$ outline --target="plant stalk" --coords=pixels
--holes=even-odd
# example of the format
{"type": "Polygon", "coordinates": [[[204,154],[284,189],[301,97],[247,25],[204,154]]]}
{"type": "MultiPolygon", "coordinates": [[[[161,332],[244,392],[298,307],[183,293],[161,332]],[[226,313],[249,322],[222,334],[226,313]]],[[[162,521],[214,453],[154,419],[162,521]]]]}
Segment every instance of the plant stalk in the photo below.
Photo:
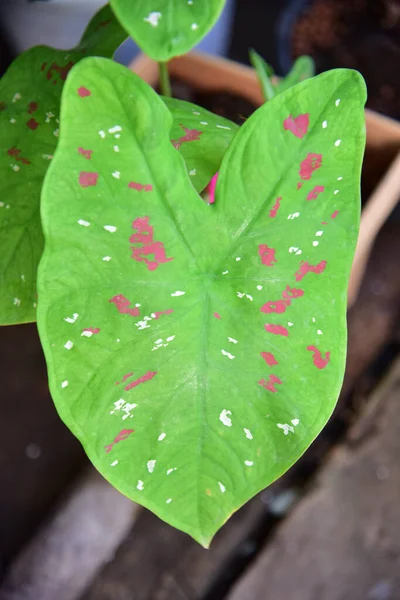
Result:
{"type": "Polygon", "coordinates": [[[167,63],[165,62],[159,62],[160,84],[161,92],[164,96],[168,97],[172,97],[172,93],[170,80],[167,63]]]}

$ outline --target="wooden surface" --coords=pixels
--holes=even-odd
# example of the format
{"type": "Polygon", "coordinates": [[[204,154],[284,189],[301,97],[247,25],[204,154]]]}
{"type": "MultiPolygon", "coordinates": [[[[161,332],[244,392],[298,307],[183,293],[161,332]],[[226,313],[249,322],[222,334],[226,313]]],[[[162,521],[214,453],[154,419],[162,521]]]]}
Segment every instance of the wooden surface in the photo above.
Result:
{"type": "Polygon", "coordinates": [[[313,491],[301,502],[279,530],[270,545],[228,596],[229,600],[349,600],[397,600],[400,596],[400,514],[399,503],[400,481],[400,413],[399,409],[400,389],[400,359],[398,359],[386,380],[374,395],[364,417],[358,424],[351,445],[344,445],[336,450],[330,462],[322,472],[313,491]]]}
{"type": "Polygon", "coordinates": [[[74,600],[80,596],[105,562],[112,557],[116,549],[131,527],[139,507],[123,496],[107,482],[91,467],[76,483],[70,493],[57,509],[56,514],[49,518],[46,524],[24,549],[12,565],[4,582],[0,587],[0,600],[74,600]]]}

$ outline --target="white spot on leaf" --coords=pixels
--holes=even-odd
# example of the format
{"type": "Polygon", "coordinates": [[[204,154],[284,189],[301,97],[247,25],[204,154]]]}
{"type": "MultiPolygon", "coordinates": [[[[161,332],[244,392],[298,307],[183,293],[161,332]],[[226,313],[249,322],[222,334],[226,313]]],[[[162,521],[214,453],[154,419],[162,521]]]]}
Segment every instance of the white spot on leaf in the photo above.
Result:
{"type": "Polygon", "coordinates": [[[105,224],[104,229],[112,233],[114,233],[117,229],[118,228],[112,225],[106,225],[105,224]]]}
{"type": "Polygon", "coordinates": [[[91,223],[85,220],[81,219],[80,218],[77,222],[78,224],[83,226],[86,227],[90,226],[91,224],[91,223]]]}
{"type": "Polygon", "coordinates": [[[228,352],[223,349],[222,348],[221,353],[225,356],[226,356],[231,360],[232,360],[236,357],[235,356],[228,352]]]}
{"type": "Polygon", "coordinates": [[[177,291],[173,293],[170,295],[173,297],[178,297],[183,295],[187,292],[179,291],[177,291]]]}
{"type": "Polygon", "coordinates": [[[64,348],[68,350],[72,349],[74,345],[72,341],[70,340],[69,340],[64,344],[64,348]]]}
{"type": "Polygon", "coordinates": [[[221,493],[225,493],[226,489],[224,485],[220,482],[218,482],[218,483],[221,493]]]}
{"type": "Polygon", "coordinates": [[[162,432],[164,433],[161,433],[158,437],[158,441],[163,441],[165,439],[166,435],[166,433],[162,432]]]}
{"type": "Polygon", "coordinates": [[[252,440],[253,438],[253,436],[250,430],[246,428],[243,429],[243,430],[245,434],[247,439],[252,440]]]}
{"type": "Polygon", "coordinates": [[[144,488],[144,484],[142,480],[138,480],[137,486],[136,486],[139,491],[142,491],[144,488]]]}
{"type": "Polygon", "coordinates": [[[147,468],[149,472],[149,473],[153,473],[156,464],[156,460],[149,460],[147,463],[147,468]]]}
{"type": "Polygon", "coordinates": [[[253,461],[246,460],[245,463],[245,465],[249,467],[253,466],[253,461]]]}
{"type": "Polygon", "coordinates": [[[159,20],[162,16],[162,13],[160,12],[150,12],[147,18],[146,16],[143,20],[148,23],[153,27],[157,27],[159,22],[159,20]]]}
{"type": "Polygon", "coordinates": [[[232,422],[230,416],[231,418],[232,413],[230,410],[224,409],[223,409],[219,417],[219,419],[225,426],[230,427],[232,426],[232,422]]]}
{"type": "Polygon", "coordinates": [[[61,385],[62,388],[66,388],[69,384],[68,380],[66,380],[62,382],[61,385]]]}

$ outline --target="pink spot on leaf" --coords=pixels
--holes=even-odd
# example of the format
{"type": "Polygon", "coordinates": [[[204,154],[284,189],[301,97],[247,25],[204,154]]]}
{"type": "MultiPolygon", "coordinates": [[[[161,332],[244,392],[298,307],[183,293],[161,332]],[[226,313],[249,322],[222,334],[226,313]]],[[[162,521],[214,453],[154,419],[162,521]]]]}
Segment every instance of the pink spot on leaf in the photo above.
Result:
{"type": "Polygon", "coordinates": [[[215,191],[219,174],[218,171],[212,178],[210,182],[207,187],[208,194],[209,198],[209,204],[213,204],[215,201],[215,191]]]}
{"type": "Polygon", "coordinates": [[[135,387],[152,379],[158,373],[150,371],[146,373],[146,374],[134,381],[129,383],[124,389],[127,391],[135,387]]]}
{"type": "Polygon", "coordinates": [[[301,162],[300,167],[299,174],[302,180],[310,180],[314,171],[320,168],[322,164],[322,155],[320,154],[308,153],[307,157],[301,162]]]}
{"type": "Polygon", "coordinates": [[[85,328],[81,331],[90,333],[94,335],[98,334],[100,332],[100,328],[92,327],[88,327],[90,328],[85,328]]]}
{"type": "Polygon", "coordinates": [[[295,274],[296,281],[301,281],[305,275],[311,272],[318,274],[321,274],[325,269],[327,262],[324,260],[316,265],[311,265],[306,261],[302,261],[299,269],[295,274]]]}
{"type": "Polygon", "coordinates": [[[129,237],[130,242],[134,244],[143,244],[139,247],[132,247],[132,258],[138,262],[144,262],[149,270],[152,271],[156,269],[159,265],[173,260],[173,258],[167,258],[163,242],[153,241],[153,236],[154,234],[153,227],[149,225],[149,217],[138,217],[132,224],[132,228],[138,232],[129,237]],[[153,256],[154,260],[149,260],[147,256],[153,256]]]}
{"type": "Polygon", "coordinates": [[[45,70],[47,63],[48,62],[43,62],[41,66],[41,69],[39,70],[43,71],[45,70]]]}
{"type": "MultiPolygon", "coordinates": [[[[49,81],[52,79],[53,73],[58,74],[61,80],[65,81],[68,74],[71,69],[74,65],[74,61],[70,61],[67,65],[63,66],[58,65],[56,62],[53,62],[49,68],[47,72],[46,77],[49,81]]],[[[53,83],[53,84],[57,82],[56,78],[55,80],[54,78],[53,83]]]]}
{"type": "Polygon", "coordinates": [[[36,111],[38,107],[38,103],[33,101],[29,103],[28,108],[28,114],[32,114],[36,111]]]}
{"type": "Polygon", "coordinates": [[[261,259],[261,263],[266,266],[273,266],[276,261],[275,254],[275,249],[269,247],[265,244],[260,244],[258,247],[258,253],[261,259]]]}
{"type": "Polygon", "coordinates": [[[262,352],[260,353],[262,357],[269,366],[277,365],[278,363],[273,354],[269,352],[262,352]]]}
{"type": "Polygon", "coordinates": [[[298,190],[301,189],[304,184],[304,183],[305,182],[301,181],[297,183],[297,188],[298,190]]]}
{"type": "Polygon", "coordinates": [[[201,136],[203,132],[199,131],[195,129],[189,129],[180,124],[180,127],[185,131],[185,135],[182,136],[176,140],[171,140],[171,142],[176,149],[180,149],[181,145],[184,143],[194,141],[199,141],[201,136]]]}
{"type": "Polygon", "coordinates": [[[264,325],[266,331],[275,335],[281,335],[285,337],[287,337],[289,334],[288,330],[284,327],[280,325],[270,324],[265,324],[265,327],[264,325]]]}
{"type": "Polygon", "coordinates": [[[288,285],[282,293],[282,300],[270,301],[263,305],[260,309],[261,312],[266,313],[276,313],[280,314],[285,312],[287,307],[291,305],[291,301],[292,299],[300,297],[304,295],[304,291],[300,289],[292,288],[291,289],[288,285]]]}
{"type": "Polygon", "coordinates": [[[139,243],[145,244],[149,244],[153,242],[153,227],[149,225],[149,217],[139,217],[132,222],[132,229],[137,231],[137,233],[133,234],[129,239],[130,242],[134,244],[139,243]]]}
{"type": "Polygon", "coordinates": [[[112,443],[105,446],[104,448],[107,454],[108,453],[112,450],[112,449],[114,445],[126,439],[132,434],[134,433],[134,429],[122,429],[114,439],[112,443]]]}
{"type": "Polygon", "coordinates": [[[19,161],[23,163],[24,164],[31,164],[29,160],[20,156],[21,150],[17,148],[13,147],[7,151],[7,153],[8,155],[14,157],[16,161],[19,161]]]}
{"type": "Polygon", "coordinates": [[[308,130],[309,124],[309,115],[307,112],[306,114],[302,114],[294,118],[290,115],[284,120],[283,125],[284,130],[288,130],[292,132],[296,137],[302,139],[306,134],[308,130]]]}
{"type": "Polygon", "coordinates": [[[77,89],[77,90],[78,95],[81,97],[87,97],[91,95],[91,91],[87,88],[82,86],[77,89]]]}
{"type": "Polygon", "coordinates": [[[270,301],[266,303],[261,307],[260,311],[264,313],[276,313],[280,314],[285,312],[287,307],[287,303],[286,302],[282,300],[277,300],[279,301],[270,301]]]}
{"type": "Polygon", "coordinates": [[[80,172],[79,178],[79,182],[81,186],[82,187],[96,186],[98,180],[99,174],[95,172],[80,172]]]}
{"type": "Polygon", "coordinates": [[[31,118],[26,124],[28,128],[29,128],[32,130],[36,130],[39,125],[39,123],[33,118],[31,118]]]}
{"type": "Polygon", "coordinates": [[[173,311],[173,309],[167,309],[169,310],[155,312],[155,317],[153,317],[157,320],[160,316],[165,315],[171,314],[173,311]]]}
{"type": "Polygon", "coordinates": [[[335,219],[339,213],[339,211],[337,210],[333,212],[331,216],[331,219],[335,219]]]}
{"type": "Polygon", "coordinates": [[[115,383],[115,385],[119,385],[122,382],[126,381],[129,377],[133,376],[134,373],[132,372],[125,374],[122,379],[121,382],[119,381],[115,383]]]}
{"type": "Polygon", "coordinates": [[[324,191],[324,186],[316,185],[308,194],[306,198],[308,201],[317,199],[318,195],[324,191]]]}
{"type": "Polygon", "coordinates": [[[109,302],[114,303],[117,309],[120,314],[127,314],[131,316],[140,316],[140,312],[138,307],[128,308],[131,303],[123,294],[119,294],[110,299],[109,302]]]}
{"type": "Polygon", "coordinates": [[[220,319],[222,318],[219,313],[215,312],[214,311],[213,315],[215,318],[220,319]]]}
{"type": "Polygon", "coordinates": [[[277,391],[275,387],[276,384],[281,386],[282,382],[279,377],[278,377],[273,374],[272,374],[267,378],[270,380],[266,381],[265,379],[260,380],[258,383],[263,387],[269,391],[273,392],[274,393],[277,391]]]}
{"type": "Polygon", "coordinates": [[[280,202],[282,198],[283,197],[278,197],[276,200],[276,201],[269,214],[271,218],[275,218],[280,207],[280,202]]]}
{"type": "Polygon", "coordinates": [[[307,346],[307,350],[313,352],[313,362],[315,366],[319,369],[323,369],[326,367],[330,360],[330,352],[326,352],[324,358],[319,349],[315,346],[307,346]]]}
{"type": "Polygon", "coordinates": [[[128,188],[134,189],[138,191],[142,191],[144,190],[146,192],[152,191],[153,187],[151,184],[141,184],[133,181],[128,183],[128,188]]]}
{"type": "Polygon", "coordinates": [[[85,150],[84,148],[80,147],[78,147],[78,153],[85,157],[86,159],[90,160],[92,156],[93,151],[91,150],[85,150]]]}

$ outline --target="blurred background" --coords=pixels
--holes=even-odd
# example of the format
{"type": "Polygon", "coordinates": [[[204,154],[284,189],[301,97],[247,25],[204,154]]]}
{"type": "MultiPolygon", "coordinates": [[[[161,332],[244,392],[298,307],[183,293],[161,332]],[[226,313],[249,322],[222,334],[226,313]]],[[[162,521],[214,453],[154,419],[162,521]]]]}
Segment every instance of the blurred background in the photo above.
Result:
{"type": "MultiPolygon", "coordinates": [[[[220,20],[198,49],[248,65],[248,48],[255,48],[281,76],[288,72],[295,58],[306,53],[315,59],[317,73],[340,66],[358,69],[367,81],[371,114],[362,183],[362,200],[365,211],[373,202],[379,224],[371,238],[370,251],[358,296],[348,313],[349,337],[345,383],[332,419],[308,451],[288,473],[238,511],[220,531],[208,551],[118,494],[92,469],[79,444],[59,420],[48,391],[46,370],[35,324],[0,328],[0,600],[353,600],[400,600],[400,327],[400,221],[397,203],[400,180],[399,166],[389,170],[400,150],[400,0],[229,0],[220,20]]],[[[104,3],[100,0],[1,0],[0,5],[0,73],[4,73],[11,61],[22,51],[39,43],[67,49],[77,43],[90,17],[104,3]]],[[[178,90],[203,105],[241,123],[256,107],[256,102],[225,89],[208,91],[182,90],[182,82],[175,81],[178,90]]],[[[127,65],[139,54],[133,42],[128,40],[116,53],[116,60],[127,65]]]]}

